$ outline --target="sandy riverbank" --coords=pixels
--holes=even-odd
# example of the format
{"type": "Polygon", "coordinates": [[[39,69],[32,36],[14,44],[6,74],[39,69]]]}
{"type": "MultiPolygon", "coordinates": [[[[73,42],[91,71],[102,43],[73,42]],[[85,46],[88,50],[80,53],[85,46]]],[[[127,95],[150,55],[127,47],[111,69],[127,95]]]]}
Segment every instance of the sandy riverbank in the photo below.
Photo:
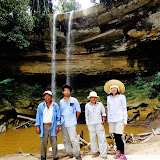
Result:
{"type": "MultiPolygon", "coordinates": [[[[142,143],[132,144],[127,144],[126,149],[126,153],[128,160],[134,160],[132,159],[141,160],[160,160],[160,135],[156,135],[156,136],[152,138],[152,139],[145,143],[141,144],[142,143]]],[[[39,154],[29,154],[23,153],[25,154],[20,153],[22,154],[9,155],[5,156],[0,156],[0,160],[39,160],[40,158],[39,154]]],[[[82,159],[85,160],[90,160],[92,159],[90,153],[86,154],[88,155],[84,154],[82,155],[82,159]]],[[[50,160],[52,159],[52,157],[51,153],[48,153],[48,155],[47,159],[50,160]]],[[[110,160],[114,160],[113,155],[108,155],[108,159],[110,160]]],[[[97,160],[102,160],[101,156],[93,159],[97,160]]],[[[73,160],[75,160],[75,158],[70,159],[73,160]]],[[[60,150],[60,155],[62,154],[60,150]]],[[[64,159],[65,158],[61,159],[64,160],[64,159]]]]}

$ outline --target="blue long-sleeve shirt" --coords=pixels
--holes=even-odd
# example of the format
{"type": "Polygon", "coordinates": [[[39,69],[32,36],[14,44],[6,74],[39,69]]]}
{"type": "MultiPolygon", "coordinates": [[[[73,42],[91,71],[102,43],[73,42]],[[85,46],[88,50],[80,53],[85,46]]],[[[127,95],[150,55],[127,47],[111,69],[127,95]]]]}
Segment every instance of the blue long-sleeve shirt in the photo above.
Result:
{"type": "MultiPolygon", "coordinates": [[[[53,112],[52,125],[51,132],[51,136],[57,136],[56,132],[55,134],[55,130],[58,124],[59,126],[60,124],[60,109],[57,103],[53,102],[53,112]]],[[[35,126],[39,126],[40,128],[40,132],[39,137],[43,137],[43,112],[45,108],[45,101],[41,103],[38,105],[38,107],[36,117],[36,121],[35,126]]]]}
{"type": "Polygon", "coordinates": [[[77,124],[76,112],[81,112],[80,104],[79,103],[77,99],[73,97],[70,97],[68,102],[67,104],[64,98],[60,100],[60,104],[61,120],[61,126],[65,121],[65,127],[71,127],[77,124]]]}

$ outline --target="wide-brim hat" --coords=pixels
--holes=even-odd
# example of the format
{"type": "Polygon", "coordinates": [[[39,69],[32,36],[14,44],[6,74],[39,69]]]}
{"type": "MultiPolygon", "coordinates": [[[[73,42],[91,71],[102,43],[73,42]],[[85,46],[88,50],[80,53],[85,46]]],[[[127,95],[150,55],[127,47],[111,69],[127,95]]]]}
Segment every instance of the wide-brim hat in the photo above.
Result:
{"type": "Polygon", "coordinates": [[[88,97],[86,98],[91,99],[89,98],[94,97],[98,98],[99,97],[95,91],[91,91],[88,97]]]}
{"type": "Polygon", "coordinates": [[[114,86],[118,86],[119,87],[119,91],[122,95],[125,91],[125,86],[124,85],[121,81],[114,79],[107,81],[104,86],[104,91],[109,94],[110,94],[110,87],[116,85],[114,86]]]}

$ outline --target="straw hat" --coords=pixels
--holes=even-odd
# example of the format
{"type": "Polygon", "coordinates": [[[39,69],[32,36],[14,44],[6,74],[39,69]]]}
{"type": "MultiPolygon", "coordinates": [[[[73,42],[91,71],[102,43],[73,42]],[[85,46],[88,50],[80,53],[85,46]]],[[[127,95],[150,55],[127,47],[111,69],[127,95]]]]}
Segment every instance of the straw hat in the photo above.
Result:
{"type": "Polygon", "coordinates": [[[110,87],[113,86],[119,86],[116,88],[119,88],[119,92],[122,94],[123,94],[125,90],[125,86],[124,85],[121,81],[114,79],[107,81],[104,86],[104,91],[109,94],[110,94],[110,87]]]}
{"type": "Polygon", "coordinates": [[[88,97],[87,96],[88,99],[92,97],[94,97],[98,98],[99,97],[95,91],[91,91],[88,97]]]}

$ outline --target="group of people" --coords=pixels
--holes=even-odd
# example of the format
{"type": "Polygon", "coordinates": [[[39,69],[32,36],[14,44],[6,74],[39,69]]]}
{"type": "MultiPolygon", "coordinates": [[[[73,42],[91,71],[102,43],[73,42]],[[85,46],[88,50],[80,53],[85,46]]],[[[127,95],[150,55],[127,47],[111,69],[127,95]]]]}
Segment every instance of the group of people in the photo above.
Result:
{"type": "MultiPolygon", "coordinates": [[[[54,160],[58,160],[59,159],[57,147],[57,136],[59,131],[60,125],[61,127],[62,135],[66,152],[67,154],[65,159],[69,159],[74,157],[78,160],[82,160],[80,152],[79,139],[78,141],[76,130],[77,119],[78,119],[81,112],[80,104],[77,99],[71,96],[72,88],[68,85],[62,86],[62,91],[64,98],[60,100],[59,105],[52,100],[52,91],[46,91],[43,93],[45,102],[40,103],[37,109],[36,120],[35,127],[36,125],[36,131],[39,135],[41,144],[41,160],[46,160],[47,146],[48,142],[48,138],[50,138],[54,160]]],[[[127,116],[126,99],[123,94],[125,90],[124,84],[118,80],[109,80],[104,86],[104,91],[110,95],[107,98],[107,117],[109,125],[109,132],[114,134],[117,150],[116,154],[114,158],[122,160],[126,160],[127,159],[124,153],[124,144],[122,139],[122,135],[124,131],[124,128],[127,124],[127,116]]],[[[105,109],[102,103],[97,100],[98,96],[95,91],[91,91],[87,97],[90,101],[85,106],[85,112],[86,124],[88,128],[90,138],[91,150],[93,154],[93,158],[100,156],[105,159],[107,159],[107,144],[105,130],[104,126],[106,118],[106,114],[105,109]],[[97,142],[97,136],[98,138],[98,145],[97,142]]]]}

